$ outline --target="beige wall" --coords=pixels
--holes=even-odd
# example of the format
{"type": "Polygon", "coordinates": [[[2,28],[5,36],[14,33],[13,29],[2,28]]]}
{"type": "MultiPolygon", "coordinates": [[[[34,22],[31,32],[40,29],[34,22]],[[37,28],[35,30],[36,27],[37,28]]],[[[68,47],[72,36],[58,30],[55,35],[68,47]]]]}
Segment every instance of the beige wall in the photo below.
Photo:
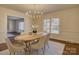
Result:
{"type": "MultiPolygon", "coordinates": [[[[73,8],[67,9],[60,11],[50,13],[44,16],[47,16],[45,17],[52,19],[50,18],[56,17],[60,18],[60,34],[56,35],[57,34],[52,34],[51,36],[52,38],[56,38],[60,40],[71,41],[71,42],[75,42],[79,43],[79,25],[78,27],[79,23],[79,7],[77,8],[73,8]]],[[[28,16],[27,16],[24,14],[20,12],[8,9],[0,7],[0,43],[5,42],[5,40],[4,40],[7,36],[7,16],[11,16],[24,17],[25,27],[25,32],[27,33],[31,31],[32,29],[32,19],[28,16]]],[[[37,22],[36,24],[38,25],[38,31],[43,31],[43,18],[44,20],[43,16],[45,15],[41,15],[39,19],[34,22],[38,21],[37,22]]]]}
{"type": "Polygon", "coordinates": [[[11,16],[24,17],[25,27],[25,32],[28,33],[31,29],[31,19],[30,21],[29,17],[22,13],[14,10],[12,10],[5,8],[0,7],[0,43],[2,43],[6,41],[4,40],[7,36],[7,16],[11,16]]]}
{"type": "Polygon", "coordinates": [[[57,17],[60,19],[60,26],[59,24],[60,28],[60,34],[51,34],[51,37],[54,38],[61,40],[70,41],[71,42],[75,42],[79,43],[79,7],[75,7],[77,8],[72,8],[59,11],[50,13],[44,16],[47,16],[45,17],[52,19],[50,18],[57,17]]]}

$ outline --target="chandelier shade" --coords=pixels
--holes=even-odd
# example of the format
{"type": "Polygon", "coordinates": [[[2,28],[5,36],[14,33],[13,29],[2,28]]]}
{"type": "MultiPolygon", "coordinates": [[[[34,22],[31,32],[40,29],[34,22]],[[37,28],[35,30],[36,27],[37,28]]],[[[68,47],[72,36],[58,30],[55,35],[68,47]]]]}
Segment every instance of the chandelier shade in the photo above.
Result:
{"type": "Polygon", "coordinates": [[[26,14],[31,15],[42,15],[43,13],[43,11],[37,10],[28,10],[27,9],[26,14]]]}
{"type": "Polygon", "coordinates": [[[26,10],[26,14],[33,15],[40,15],[44,13],[44,9],[40,9],[42,8],[38,9],[40,5],[39,3],[39,5],[35,4],[34,4],[30,6],[32,7],[31,8],[27,8],[26,10]]]}

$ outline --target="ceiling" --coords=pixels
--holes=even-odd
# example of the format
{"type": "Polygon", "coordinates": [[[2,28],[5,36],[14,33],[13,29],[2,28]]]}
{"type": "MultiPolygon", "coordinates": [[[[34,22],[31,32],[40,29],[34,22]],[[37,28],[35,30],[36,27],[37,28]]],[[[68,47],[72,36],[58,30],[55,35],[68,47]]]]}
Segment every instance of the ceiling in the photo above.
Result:
{"type": "Polygon", "coordinates": [[[44,11],[42,12],[47,13],[61,10],[69,8],[71,8],[79,6],[79,5],[75,4],[0,4],[0,6],[7,8],[12,9],[25,13],[29,10],[35,10],[44,11]]]}

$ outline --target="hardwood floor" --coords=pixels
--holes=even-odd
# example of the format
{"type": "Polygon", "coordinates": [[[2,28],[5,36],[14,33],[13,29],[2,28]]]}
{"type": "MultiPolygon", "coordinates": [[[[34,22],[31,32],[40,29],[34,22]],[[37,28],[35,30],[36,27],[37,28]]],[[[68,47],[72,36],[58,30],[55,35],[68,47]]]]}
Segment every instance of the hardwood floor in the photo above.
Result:
{"type": "Polygon", "coordinates": [[[79,45],[69,44],[65,44],[65,47],[63,53],[65,55],[79,55],[79,45]]]}
{"type": "MultiPolygon", "coordinates": [[[[49,54],[53,54],[53,52],[51,53],[50,51],[53,51],[55,49],[57,51],[56,49],[58,49],[58,48],[56,48],[56,47],[60,47],[57,45],[57,43],[59,44],[60,43],[63,45],[64,44],[63,50],[62,53],[63,55],[79,55],[79,44],[76,44],[76,43],[65,42],[65,41],[57,40],[57,39],[50,39],[51,42],[48,43],[50,44],[51,47],[51,44],[55,46],[52,46],[54,49],[52,50],[52,48],[51,49],[49,49],[49,52],[48,52],[49,54]],[[53,42],[52,44],[51,42],[53,42]],[[54,43],[55,42],[55,43],[54,43]],[[55,48],[54,47],[55,47],[55,48]],[[50,53],[49,53],[50,52],[50,53]]],[[[0,52],[6,50],[7,49],[7,46],[6,43],[2,43],[2,44],[0,44],[0,52]]],[[[14,42],[13,38],[10,38],[11,41],[14,42]]],[[[60,45],[61,48],[63,47],[60,45]]],[[[55,51],[54,54],[56,54],[55,51]]]]}
{"type": "Polygon", "coordinates": [[[63,55],[79,55],[79,44],[77,43],[73,43],[69,42],[56,39],[50,39],[50,40],[61,43],[65,44],[64,50],[63,51],[63,55]]]}
{"type": "Polygon", "coordinates": [[[0,51],[6,50],[7,48],[7,47],[6,43],[1,43],[0,46],[0,51]]]}
{"type": "MultiPolygon", "coordinates": [[[[62,55],[63,51],[65,45],[61,43],[55,42],[49,40],[49,49],[47,44],[46,47],[46,48],[44,52],[44,55],[62,55]]],[[[9,55],[10,54],[8,49],[5,50],[0,52],[1,55],[9,55]]],[[[24,52],[18,53],[20,52],[16,52],[16,55],[25,55],[29,55],[28,51],[27,50],[26,54],[24,52]]],[[[35,50],[34,50],[29,54],[31,55],[37,55],[37,51],[35,50]]],[[[42,49],[39,49],[38,51],[38,55],[43,55],[43,53],[42,49]]]]}

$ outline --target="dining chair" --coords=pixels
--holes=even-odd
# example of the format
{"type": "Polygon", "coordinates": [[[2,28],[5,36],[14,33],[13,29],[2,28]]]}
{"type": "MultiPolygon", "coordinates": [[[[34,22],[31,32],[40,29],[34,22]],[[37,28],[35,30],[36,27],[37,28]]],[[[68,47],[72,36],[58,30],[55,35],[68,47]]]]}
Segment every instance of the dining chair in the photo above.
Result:
{"type": "Polygon", "coordinates": [[[44,46],[44,50],[47,45],[49,49],[49,45],[50,33],[49,33],[45,31],[37,33],[40,34],[46,34],[46,38],[44,46]]]}
{"type": "Polygon", "coordinates": [[[37,52],[38,55],[38,51],[40,49],[42,49],[44,55],[44,49],[45,51],[44,47],[45,41],[46,40],[45,36],[44,36],[40,38],[38,43],[34,44],[31,45],[31,51],[34,50],[36,50],[37,52]]]}
{"type": "Polygon", "coordinates": [[[14,56],[16,52],[20,52],[25,51],[24,48],[25,50],[25,45],[21,43],[13,43],[9,40],[11,39],[6,38],[8,39],[5,39],[9,50],[11,55],[13,52],[14,56]]]}

